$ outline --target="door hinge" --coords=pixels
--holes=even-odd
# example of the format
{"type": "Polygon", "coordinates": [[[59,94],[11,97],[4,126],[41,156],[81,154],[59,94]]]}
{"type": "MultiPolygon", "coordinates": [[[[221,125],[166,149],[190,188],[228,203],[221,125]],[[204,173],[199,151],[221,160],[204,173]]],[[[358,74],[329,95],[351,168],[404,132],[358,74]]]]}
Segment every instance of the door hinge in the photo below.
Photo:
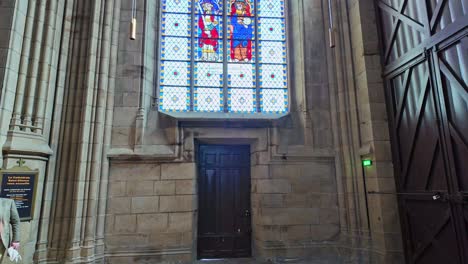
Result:
{"type": "Polygon", "coordinates": [[[423,55],[424,59],[428,59],[430,56],[431,50],[426,48],[424,48],[423,53],[423,55]]]}

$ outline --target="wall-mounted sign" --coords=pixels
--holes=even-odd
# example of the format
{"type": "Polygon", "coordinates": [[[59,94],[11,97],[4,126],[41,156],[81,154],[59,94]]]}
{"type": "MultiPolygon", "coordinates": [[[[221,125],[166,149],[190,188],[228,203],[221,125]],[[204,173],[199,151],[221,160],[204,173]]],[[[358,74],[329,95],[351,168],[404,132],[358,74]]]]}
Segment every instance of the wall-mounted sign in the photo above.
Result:
{"type": "Polygon", "coordinates": [[[34,213],[35,197],[37,187],[38,175],[38,171],[32,170],[25,166],[22,166],[25,163],[21,160],[18,162],[20,166],[14,167],[8,170],[1,170],[0,179],[0,197],[14,200],[20,217],[22,221],[27,221],[32,219],[34,213]]]}

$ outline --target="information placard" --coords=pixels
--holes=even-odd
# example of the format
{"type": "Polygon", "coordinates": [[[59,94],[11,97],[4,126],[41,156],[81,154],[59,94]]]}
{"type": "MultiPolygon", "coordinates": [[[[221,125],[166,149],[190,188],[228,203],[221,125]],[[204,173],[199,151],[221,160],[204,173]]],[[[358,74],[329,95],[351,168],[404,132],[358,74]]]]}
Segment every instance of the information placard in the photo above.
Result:
{"type": "Polygon", "coordinates": [[[9,172],[3,171],[1,174],[1,188],[0,197],[4,198],[13,199],[17,207],[19,215],[22,221],[31,220],[34,212],[34,206],[35,194],[37,182],[37,172],[9,172]]]}

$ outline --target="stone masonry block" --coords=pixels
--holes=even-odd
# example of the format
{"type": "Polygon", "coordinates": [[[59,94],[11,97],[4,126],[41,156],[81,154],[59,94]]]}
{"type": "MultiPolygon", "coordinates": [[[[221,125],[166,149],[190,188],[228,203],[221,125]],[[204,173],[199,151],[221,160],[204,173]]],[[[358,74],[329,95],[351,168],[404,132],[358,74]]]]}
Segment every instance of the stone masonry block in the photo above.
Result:
{"type": "Polygon", "coordinates": [[[158,210],[159,201],[159,197],[155,196],[147,196],[145,197],[134,197],[132,198],[131,211],[133,213],[150,213],[157,212],[158,210]]]}
{"type": "Polygon", "coordinates": [[[281,226],[280,231],[281,233],[281,237],[283,241],[294,240],[308,240],[310,237],[310,225],[295,225],[291,226],[281,226]]]}
{"type": "Polygon", "coordinates": [[[322,224],[318,225],[312,225],[310,226],[311,230],[310,234],[310,238],[315,241],[319,241],[330,240],[334,238],[339,232],[340,230],[339,225],[333,224],[322,224]]]}
{"type": "Polygon", "coordinates": [[[161,168],[161,178],[164,180],[187,179],[195,179],[196,168],[195,163],[171,163],[169,164],[163,164],[161,168]]]}
{"type": "Polygon", "coordinates": [[[251,177],[254,179],[264,179],[269,178],[269,166],[265,165],[255,165],[257,166],[252,166],[252,171],[251,169],[252,175],[251,177]]]}
{"type": "Polygon", "coordinates": [[[300,171],[300,167],[295,165],[271,165],[270,168],[270,174],[271,178],[278,179],[289,179],[287,178],[298,176],[300,171]]]}
{"type": "Polygon", "coordinates": [[[157,181],[155,182],[154,183],[154,194],[159,195],[174,195],[176,186],[175,181],[157,181]]]}
{"type": "Polygon", "coordinates": [[[194,194],[196,193],[196,189],[195,180],[178,180],[174,183],[176,183],[176,194],[194,194]]]}
{"type": "Polygon", "coordinates": [[[304,176],[294,176],[296,177],[291,177],[290,180],[292,188],[292,192],[295,193],[301,193],[320,192],[321,190],[320,179],[314,178],[316,177],[304,176]]]}
{"type": "Polygon", "coordinates": [[[266,225],[296,225],[319,224],[319,210],[321,209],[315,208],[262,208],[259,217],[259,223],[266,225]]]}
{"type": "Polygon", "coordinates": [[[192,230],[193,222],[193,213],[191,212],[186,212],[184,213],[170,213],[169,216],[169,226],[167,230],[169,232],[187,232],[192,230]]]}
{"type": "Polygon", "coordinates": [[[284,195],[284,203],[285,207],[301,208],[302,207],[310,207],[310,203],[309,198],[311,197],[307,194],[305,194],[301,193],[301,194],[292,193],[290,194],[284,195]]]}
{"type": "Polygon", "coordinates": [[[137,166],[130,164],[122,163],[124,164],[111,164],[110,171],[110,177],[109,181],[123,181],[146,180],[160,180],[161,169],[159,165],[155,164],[140,164],[137,166]]]}
{"type": "Polygon", "coordinates": [[[180,245],[182,238],[182,233],[158,233],[150,236],[150,243],[149,245],[159,248],[177,247],[180,245]]]}
{"type": "Polygon", "coordinates": [[[281,239],[280,226],[276,225],[256,225],[254,229],[256,230],[253,234],[255,238],[256,239],[262,241],[280,241],[281,239]]]}
{"type": "Polygon", "coordinates": [[[126,182],[124,181],[118,181],[114,182],[110,182],[108,185],[108,194],[110,197],[119,196],[125,196],[126,194],[126,182]]]}
{"type": "Polygon", "coordinates": [[[116,215],[115,218],[114,229],[114,233],[134,233],[136,230],[136,220],[137,216],[133,214],[131,215],[116,215]]]}
{"type": "Polygon", "coordinates": [[[320,216],[320,224],[339,224],[339,212],[338,208],[321,208],[319,212],[320,216]]]}
{"type": "Polygon", "coordinates": [[[119,234],[115,235],[110,235],[105,237],[106,245],[112,247],[121,247],[132,246],[136,244],[147,244],[148,242],[148,236],[140,234],[119,234]]]}
{"type": "Polygon", "coordinates": [[[193,211],[195,208],[195,196],[193,195],[180,195],[176,196],[160,196],[160,212],[176,212],[193,211]]]}
{"type": "Polygon", "coordinates": [[[166,213],[157,213],[155,214],[141,214],[137,215],[137,232],[140,233],[154,233],[163,232],[167,230],[168,222],[168,214],[166,213]]]}
{"type": "Polygon", "coordinates": [[[153,195],[154,191],[153,189],[154,183],[153,181],[128,181],[127,184],[127,195],[134,196],[136,196],[153,195]]]}
{"type": "Polygon", "coordinates": [[[257,186],[256,186],[258,194],[259,193],[289,193],[291,190],[291,186],[288,180],[282,179],[261,179],[257,181],[257,186]]]}
{"type": "Polygon", "coordinates": [[[282,194],[261,194],[260,197],[261,201],[260,205],[263,207],[282,207],[284,203],[284,195],[282,194]]]}
{"type": "Polygon", "coordinates": [[[131,207],[131,198],[127,197],[118,197],[114,198],[110,198],[108,201],[107,212],[109,214],[117,214],[130,213],[131,207]]]}

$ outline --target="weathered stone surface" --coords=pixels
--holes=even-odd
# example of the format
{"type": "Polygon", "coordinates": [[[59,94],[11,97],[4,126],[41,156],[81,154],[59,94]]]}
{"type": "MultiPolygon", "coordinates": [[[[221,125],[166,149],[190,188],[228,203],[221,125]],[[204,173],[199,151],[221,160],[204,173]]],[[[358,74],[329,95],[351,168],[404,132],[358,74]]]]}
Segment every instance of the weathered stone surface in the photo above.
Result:
{"type": "Polygon", "coordinates": [[[143,234],[120,234],[116,235],[110,235],[106,236],[106,245],[113,247],[124,247],[133,246],[137,244],[147,244],[148,242],[148,236],[143,234]]]}
{"type": "Polygon", "coordinates": [[[339,212],[338,208],[321,208],[319,212],[320,216],[320,224],[339,224],[339,212]]]}
{"type": "Polygon", "coordinates": [[[159,201],[159,197],[151,196],[147,196],[149,197],[132,197],[131,212],[134,213],[151,213],[156,212],[158,211],[159,201]]]}
{"type": "Polygon", "coordinates": [[[156,233],[158,234],[154,234],[150,235],[149,242],[148,246],[149,245],[158,248],[179,247],[181,243],[182,239],[182,234],[180,233],[156,233]]]}
{"type": "Polygon", "coordinates": [[[284,195],[282,194],[263,194],[259,195],[259,197],[261,200],[260,206],[263,207],[283,207],[284,203],[284,195]]]}
{"type": "Polygon", "coordinates": [[[252,179],[265,179],[270,177],[269,172],[269,166],[267,165],[255,165],[257,166],[252,166],[251,172],[252,176],[251,174],[252,179]]]}
{"type": "Polygon", "coordinates": [[[133,233],[136,231],[137,225],[136,226],[137,222],[136,223],[137,216],[132,214],[133,215],[116,215],[115,217],[114,230],[115,233],[133,233]]]}
{"type": "Polygon", "coordinates": [[[124,181],[117,181],[115,182],[110,182],[109,185],[108,190],[108,194],[110,197],[119,196],[125,196],[126,194],[126,182],[124,181]]]}
{"type": "Polygon", "coordinates": [[[195,163],[172,163],[168,164],[163,164],[161,167],[161,179],[166,180],[187,179],[193,179],[195,178],[196,168],[195,163]]]}
{"type": "Polygon", "coordinates": [[[318,225],[311,225],[310,228],[311,231],[310,238],[315,241],[324,241],[333,239],[333,238],[339,234],[339,226],[337,225],[329,224],[327,225],[322,224],[318,225]]]}
{"type": "Polygon", "coordinates": [[[157,181],[155,182],[154,183],[154,194],[159,195],[174,195],[176,186],[175,181],[157,181]]]}
{"type": "Polygon", "coordinates": [[[193,213],[189,212],[185,213],[170,213],[169,216],[169,226],[167,230],[169,232],[187,232],[192,230],[193,224],[193,213]]]}
{"type": "Polygon", "coordinates": [[[315,224],[319,224],[319,215],[320,209],[316,208],[262,208],[260,212],[259,219],[259,223],[267,225],[294,225],[315,224]]]}
{"type": "Polygon", "coordinates": [[[110,198],[108,201],[108,209],[107,209],[109,213],[114,214],[130,213],[131,207],[131,198],[127,197],[116,197],[114,198],[110,198]]]}
{"type": "Polygon", "coordinates": [[[291,191],[291,187],[289,182],[288,180],[280,179],[259,179],[258,181],[257,179],[256,191],[259,193],[288,193],[291,191]]]}
{"type": "Polygon", "coordinates": [[[134,180],[132,181],[128,181],[127,184],[127,195],[132,196],[136,196],[153,195],[154,191],[153,187],[155,182],[151,181],[142,181],[134,180]]]}
{"type": "Polygon", "coordinates": [[[157,164],[139,164],[137,166],[130,164],[122,163],[124,164],[113,164],[110,168],[110,181],[123,181],[146,180],[159,180],[161,173],[161,167],[157,164]]]}
{"type": "Polygon", "coordinates": [[[291,240],[309,240],[311,235],[310,234],[310,225],[293,225],[289,226],[281,226],[280,231],[282,240],[286,241],[291,240]]]}
{"type": "Polygon", "coordinates": [[[175,196],[160,196],[160,212],[174,212],[193,211],[195,208],[195,197],[192,195],[179,195],[175,196]]]}
{"type": "Polygon", "coordinates": [[[154,214],[141,214],[137,215],[137,232],[146,234],[153,233],[165,232],[167,230],[168,224],[168,214],[164,213],[156,213],[154,214]]]}
{"type": "Polygon", "coordinates": [[[195,184],[195,180],[178,180],[174,183],[176,183],[176,194],[195,194],[196,192],[196,188],[195,190],[196,185],[195,184]]]}

